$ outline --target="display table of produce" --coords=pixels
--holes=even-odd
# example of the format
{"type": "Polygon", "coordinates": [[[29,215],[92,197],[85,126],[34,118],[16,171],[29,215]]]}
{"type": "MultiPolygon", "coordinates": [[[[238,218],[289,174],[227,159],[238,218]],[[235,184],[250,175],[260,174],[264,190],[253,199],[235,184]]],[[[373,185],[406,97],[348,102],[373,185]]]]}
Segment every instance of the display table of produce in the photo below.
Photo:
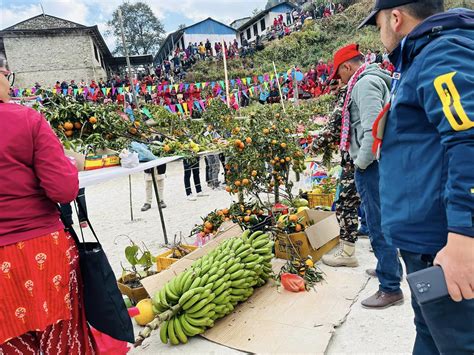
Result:
{"type": "Polygon", "coordinates": [[[87,187],[101,183],[106,181],[140,172],[181,159],[181,156],[175,156],[171,157],[166,157],[139,164],[137,167],[133,168],[112,167],[94,170],[87,171],[83,171],[79,172],[79,183],[81,188],[87,187]]]}

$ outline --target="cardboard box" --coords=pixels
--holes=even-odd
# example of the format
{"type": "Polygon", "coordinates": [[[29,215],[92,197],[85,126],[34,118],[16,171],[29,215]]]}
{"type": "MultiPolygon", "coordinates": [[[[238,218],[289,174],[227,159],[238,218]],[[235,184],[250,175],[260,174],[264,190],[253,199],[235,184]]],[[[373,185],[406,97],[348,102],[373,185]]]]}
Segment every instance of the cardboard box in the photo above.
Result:
{"type": "Polygon", "coordinates": [[[120,165],[120,159],[117,152],[113,150],[107,149],[99,149],[94,152],[87,155],[70,150],[65,150],[65,155],[74,158],[76,162],[76,166],[79,171],[89,170],[93,170],[107,167],[118,166],[120,165]]]}
{"type": "Polygon", "coordinates": [[[307,210],[298,213],[298,217],[303,217],[302,223],[306,228],[304,232],[289,234],[280,233],[276,235],[275,252],[276,257],[289,260],[292,256],[304,258],[310,255],[315,262],[337,245],[339,241],[339,232],[340,228],[334,212],[307,210]]]}

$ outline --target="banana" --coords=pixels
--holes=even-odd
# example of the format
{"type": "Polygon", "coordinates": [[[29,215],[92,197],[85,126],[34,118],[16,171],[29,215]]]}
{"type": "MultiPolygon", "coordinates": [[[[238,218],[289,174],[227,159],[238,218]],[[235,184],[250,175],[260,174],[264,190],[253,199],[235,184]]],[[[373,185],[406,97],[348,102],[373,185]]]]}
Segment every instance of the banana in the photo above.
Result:
{"type": "Polygon", "coordinates": [[[215,282],[212,288],[212,290],[215,294],[214,290],[218,289],[220,286],[226,282],[226,280],[223,280],[225,279],[221,277],[220,279],[215,282]]]}
{"type": "Polygon", "coordinates": [[[241,240],[242,239],[244,243],[247,243],[249,237],[251,232],[250,229],[246,229],[248,230],[245,230],[241,236],[241,240]]]}
{"type": "Polygon", "coordinates": [[[180,298],[178,302],[180,306],[182,306],[195,295],[198,294],[202,293],[204,291],[204,287],[199,287],[190,290],[184,293],[180,298]]]}
{"type": "Polygon", "coordinates": [[[185,310],[189,309],[190,308],[200,300],[201,296],[202,295],[198,294],[193,296],[192,297],[192,298],[186,302],[186,303],[182,305],[182,309],[185,310]]]}
{"type": "Polygon", "coordinates": [[[236,251],[243,243],[242,239],[235,239],[237,240],[233,243],[232,248],[236,253],[237,255],[238,253],[236,251]]]}
{"type": "Polygon", "coordinates": [[[209,262],[204,265],[203,266],[201,270],[200,275],[202,276],[206,274],[208,274],[209,270],[211,270],[212,266],[212,263],[209,262]]]}
{"type": "Polygon", "coordinates": [[[196,276],[195,272],[192,272],[187,279],[183,281],[183,293],[189,291],[193,282],[197,276],[196,276]]]}
{"type": "Polygon", "coordinates": [[[163,288],[159,291],[160,304],[161,302],[165,307],[169,308],[170,306],[167,300],[166,294],[166,290],[165,287],[161,287],[163,288]]]}
{"type": "Polygon", "coordinates": [[[263,240],[267,240],[268,242],[269,238],[269,235],[267,234],[261,234],[261,235],[255,238],[252,242],[252,244],[259,241],[263,240]]]}
{"type": "Polygon", "coordinates": [[[174,283],[174,287],[176,291],[175,293],[178,295],[181,295],[182,293],[182,286],[183,286],[181,282],[186,273],[184,271],[177,276],[176,277],[174,283]]]}
{"type": "Polygon", "coordinates": [[[168,321],[165,321],[161,324],[160,329],[160,339],[164,345],[168,343],[168,321]]]}
{"type": "Polygon", "coordinates": [[[214,290],[213,289],[213,293],[217,296],[216,297],[222,294],[229,286],[226,281],[225,283],[221,284],[222,285],[214,290]]]}
{"type": "Polygon", "coordinates": [[[213,310],[216,306],[214,303],[209,303],[198,311],[194,313],[187,313],[189,317],[194,318],[201,318],[205,315],[207,315],[209,317],[211,317],[209,312],[213,310]]]}
{"type": "Polygon", "coordinates": [[[238,263],[235,264],[229,267],[226,271],[227,274],[232,274],[237,271],[241,269],[243,266],[242,264],[238,263]]]}
{"type": "Polygon", "coordinates": [[[223,276],[224,275],[226,270],[225,269],[221,267],[222,268],[219,268],[216,274],[219,278],[223,276]]]}
{"type": "Polygon", "coordinates": [[[246,283],[247,283],[247,279],[245,278],[241,279],[239,279],[231,282],[231,287],[234,288],[241,288],[240,286],[246,283]]]}
{"type": "Polygon", "coordinates": [[[227,290],[213,300],[214,303],[218,305],[225,304],[229,302],[228,297],[230,294],[231,293],[227,290]]]}
{"type": "Polygon", "coordinates": [[[268,240],[266,239],[262,239],[264,240],[255,241],[252,243],[252,247],[256,250],[260,249],[258,248],[263,248],[267,243],[268,245],[268,240]]]}
{"type": "Polygon", "coordinates": [[[209,276],[210,275],[206,274],[202,276],[201,281],[199,286],[203,286],[206,285],[209,278],[209,276]]]}
{"type": "Polygon", "coordinates": [[[175,333],[180,342],[184,344],[188,342],[188,339],[184,332],[182,328],[181,323],[178,317],[176,315],[174,318],[174,327],[175,333]]]}
{"type": "Polygon", "coordinates": [[[217,305],[214,310],[217,313],[221,313],[226,312],[224,311],[228,308],[227,307],[224,303],[224,305],[217,305]]]}
{"type": "Polygon", "coordinates": [[[207,297],[208,298],[203,299],[198,302],[193,306],[191,308],[187,309],[187,313],[191,314],[197,312],[210,303],[210,302],[216,297],[212,294],[207,297]]]}
{"type": "Polygon", "coordinates": [[[199,287],[199,286],[201,282],[201,277],[196,275],[197,277],[193,280],[192,284],[191,284],[189,289],[193,289],[197,287],[199,287]]]}
{"type": "Polygon", "coordinates": [[[213,283],[219,279],[220,277],[219,275],[215,274],[213,275],[211,275],[207,281],[207,284],[212,283],[213,283]]]}
{"type": "Polygon", "coordinates": [[[209,279],[207,283],[204,287],[204,289],[209,290],[211,290],[211,292],[214,285],[214,282],[210,282],[210,281],[209,279]]]}
{"type": "Polygon", "coordinates": [[[223,277],[224,280],[227,281],[230,279],[230,275],[229,274],[225,274],[223,277]]]}
{"type": "Polygon", "coordinates": [[[271,255],[272,253],[272,249],[267,247],[263,247],[265,248],[261,248],[255,249],[254,253],[258,255],[271,255]]]}
{"type": "Polygon", "coordinates": [[[244,269],[241,269],[233,273],[231,273],[230,278],[230,280],[233,280],[231,281],[241,278],[244,273],[244,269]]]}
{"type": "MultiPolygon", "coordinates": [[[[186,271],[186,272],[182,279],[181,284],[181,293],[183,293],[189,290],[189,288],[187,289],[185,289],[186,284],[187,284],[189,279],[191,279],[193,274],[193,270],[189,269],[191,270],[186,271]]],[[[189,287],[191,284],[192,283],[189,283],[189,287]]]]}
{"type": "Polygon", "coordinates": [[[166,296],[167,300],[171,301],[169,302],[167,303],[175,303],[179,300],[179,296],[176,295],[171,289],[170,283],[167,283],[164,288],[165,288],[166,296]]]}
{"type": "MultiPolygon", "coordinates": [[[[185,314],[180,316],[180,319],[181,325],[185,334],[190,337],[194,336],[198,334],[203,330],[200,326],[196,326],[190,323],[187,318],[185,314]]],[[[208,317],[204,319],[207,321],[208,317]]]]}
{"type": "Polygon", "coordinates": [[[263,231],[257,231],[253,233],[248,239],[247,243],[253,244],[252,243],[252,241],[256,238],[262,235],[263,235],[263,231]]]}
{"type": "Polygon", "coordinates": [[[198,259],[192,263],[191,267],[195,270],[201,266],[202,264],[202,260],[203,262],[202,258],[200,258],[198,259]]]}
{"type": "Polygon", "coordinates": [[[247,257],[252,254],[253,249],[252,248],[248,248],[250,249],[247,249],[242,252],[238,255],[242,260],[246,257],[247,257]]]}
{"type": "Polygon", "coordinates": [[[238,255],[240,254],[251,247],[249,244],[247,244],[243,243],[237,250],[236,248],[235,254],[238,255]]]}
{"type": "Polygon", "coordinates": [[[229,254],[225,255],[223,259],[220,260],[222,266],[223,265],[226,263],[226,262],[232,258],[233,258],[233,255],[229,254]]]}
{"type": "Polygon", "coordinates": [[[186,314],[184,314],[184,317],[187,322],[192,326],[197,327],[202,327],[206,326],[207,323],[210,318],[211,317],[206,316],[201,318],[194,318],[190,317],[186,314]]]}
{"type": "Polygon", "coordinates": [[[273,258],[273,254],[269,254],[267,255],[262,255],[264,263],[265,262],[270,262],[273,258]]]}
{"type": "Polygon", "coordinates": [[[173,318],[169,320],[168,325],[168,336],[170,341],[172,345],[179,345],[179,340],[176,335],[174,327],[174,320],[173,318]]]}
{"type": "Polygon", "coordinates": [[[257,254],[252,254],[242,259],[242,262],[245,263],[249,263],[255,261],[259,258],[259,255],[257,254]]]}
{"type": "Polygon", "coordinates": [[[244,295],[246,293],[247,289],[235,288],[231,288],[233,289],[230,289],[231,296],[237,296],[244,295]]]}

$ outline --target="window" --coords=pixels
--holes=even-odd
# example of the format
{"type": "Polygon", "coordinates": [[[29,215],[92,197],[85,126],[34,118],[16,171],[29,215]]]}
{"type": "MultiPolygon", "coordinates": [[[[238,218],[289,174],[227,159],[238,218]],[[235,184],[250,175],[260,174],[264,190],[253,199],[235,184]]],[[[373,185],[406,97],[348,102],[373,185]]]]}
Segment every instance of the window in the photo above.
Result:
{"type": "Polygon", "coordinates": [[[250,40],[251,38],[251,30],[249,27],[247,30],[247,39],[250,40]]]}
{"type": "Polygon", "coordinates": [[[258,34],[258,24],[254,24],[253,26],[254,36],[257,36],[258,34]]]}
{"type": "Polygon", "coordinates": [[[240,39],[241,45],[243,43],[244,39],[244,33],[241,33],[240,35],[240,39]]]}
{"type": "Polygon", "coordinates": [[[261,22],[260,20],[261,30],[262,32],[266,30],[265,18],[262,18],[261,22]]]}
{"type": "Polygon", "coordinates": [[[95,44],[95,43],[93,44],[94,48],[94,52],[95,58],[98,63],[100,63],[99,55],[98,50],[95,44]]]}

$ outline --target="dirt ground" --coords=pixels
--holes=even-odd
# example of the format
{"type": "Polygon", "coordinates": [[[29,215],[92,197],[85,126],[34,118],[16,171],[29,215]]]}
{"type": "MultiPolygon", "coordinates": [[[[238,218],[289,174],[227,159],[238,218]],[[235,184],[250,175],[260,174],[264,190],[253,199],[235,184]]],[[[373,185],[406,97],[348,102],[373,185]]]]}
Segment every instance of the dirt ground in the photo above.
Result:
{"type": "MultiPolygon", "coordinates": [[[[117,179],[86,189],[87,202],[90,218],[106,251],[111,264],[117,276],[121,274],[121,263],[126,263],[124,250],[129,238],[138,243],[144,243],[155,255],[163,250],[164,239],[157,207],[155,202],[151,210],[142,213],[140,209],[144,202],[145,191],[143,173],[131,176],[133,221],[131,219],[128,178],[117,179]]],[[[408,285],[403,281],[403,289],[406,299],[404,304],[384,310],[368,310],[361,307],[360,301],[377,291],[378,283],[376,279],[370,279],[359,295],[359,299],[353,305],[344,322],[337,326],[327,349],[326,354],[410,354],[415,335],[409,296],[408,285]]],[[[182,162],[168,164],[164,199],[168,206],[163,212],[170,241],[181,234],[186,241],[193,243],[193,239],[187,237],[194,226],[201,221],[201,217],[215,209],[229,206],[232,198],[223,190],[212,190],[205,187],[204,190],[209,196],[199,198],[195,202],[186,200],[183,178],[182,162]]],[[[199,337],[192,338],[187,345],[175,347],[164,345],[160,342],[158,334],[154,334],[140,349],[131,350],[130,354],[184,353],[195,354],[228,354],[241,352],[211,342],[199,337]]],[[[363,273],[366,269],[375,266],[375,257],[369,250],[369,240],[361,239],[357,245],[357,250],[360,266],[349,271],[355,273],[363,273]]],[[[204,161],[201,159],[201,181],[204,182],[204,161]]]]}

